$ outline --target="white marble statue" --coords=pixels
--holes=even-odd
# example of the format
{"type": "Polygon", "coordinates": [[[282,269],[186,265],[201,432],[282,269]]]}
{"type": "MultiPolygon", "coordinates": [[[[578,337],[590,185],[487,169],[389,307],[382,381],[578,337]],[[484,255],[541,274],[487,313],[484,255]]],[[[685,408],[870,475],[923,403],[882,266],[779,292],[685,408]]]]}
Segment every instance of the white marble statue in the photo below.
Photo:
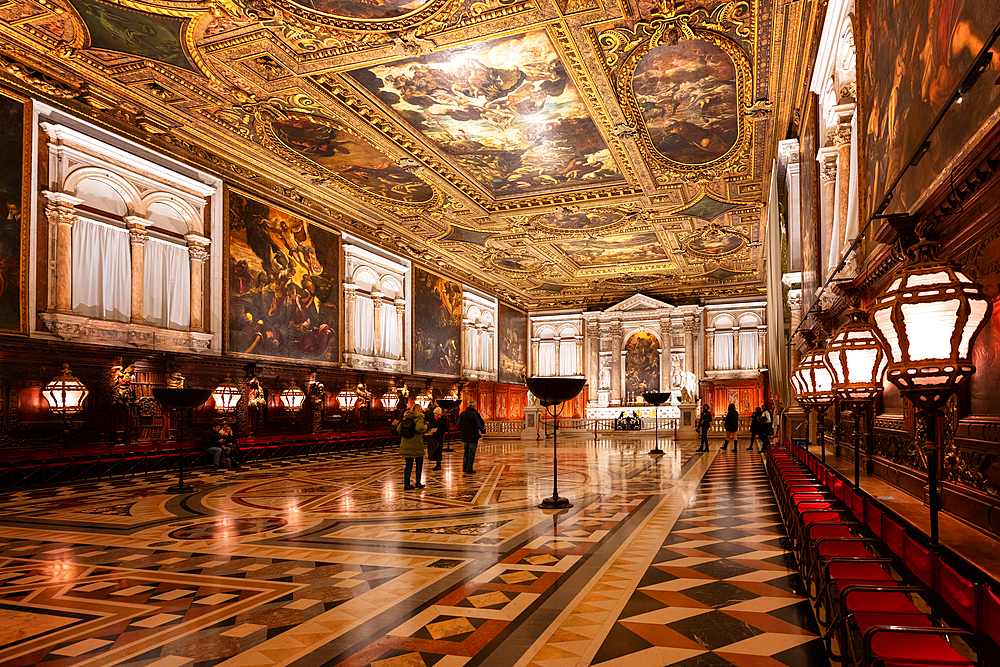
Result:
{"type": "Polygon", "coordinates": [[[681,377],[681,403],[694,403],[698,397],[698,383],[696,375],[692,372],[684,372],[681,377]]]}

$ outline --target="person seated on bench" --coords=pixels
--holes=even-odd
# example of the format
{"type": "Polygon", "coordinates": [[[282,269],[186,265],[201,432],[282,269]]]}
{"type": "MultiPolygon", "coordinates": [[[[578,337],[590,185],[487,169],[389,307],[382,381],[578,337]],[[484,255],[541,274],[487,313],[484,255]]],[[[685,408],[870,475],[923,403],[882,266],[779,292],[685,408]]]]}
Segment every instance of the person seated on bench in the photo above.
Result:
{"type": "Polygon", "coordinates": [[[229,468],[229,461],[224,448],[225,442],[221,432],[222,424],[214,423],[211,428],[203,433],[201,440],[202,447],[211,458],[212,464],[215,468],[229,468]]]}
{"type": "Polygon", "coordinates": [[[220,430],[220,435],[223,441],[223,447],[225,455],[231,463],[232,469],[241,469],[243,462],[243,454],[239,447],[238,440],[229,424],[223,424],[220,430]]]}

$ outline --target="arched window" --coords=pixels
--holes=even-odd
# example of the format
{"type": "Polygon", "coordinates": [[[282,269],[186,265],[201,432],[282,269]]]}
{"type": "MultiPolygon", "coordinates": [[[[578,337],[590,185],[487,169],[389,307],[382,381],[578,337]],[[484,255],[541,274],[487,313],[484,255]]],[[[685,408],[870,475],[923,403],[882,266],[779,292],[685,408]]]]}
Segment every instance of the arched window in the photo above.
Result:
{"type": "Polygon", "coordinates": [[[758,328],[759,320],[754,314],[746,313],[741,316],[739,320],[739,330],[737,343],[739,351],[739,368],[747,370],[756,370],[758,367],[758,328]]]}
{"type": "Polygon", "coordinates": [[[83,201],[78,205],[79,217],[72,230],[72,308],[75,313],[92,318],[124,322],[129,322],[131,318],[131,254],[129,236],[122,219],[129,209],[120,192],[107,181],[89,178],[77,184],[75,195],[83,201]]]}
{"type": "Polygon", "coordinates": [[[735,345],[734,327],[735,323],[732,317],[728,315],[721,315],[716,318],[714,325],[716,330],[714,341],[714,368],[718,370],[732,370],[734,367],[734,343],[735,345]]]}
{"type": "Polygon", "coordinates": [[[354,309],[355,315],[354,319],[355,333],[355,352],[366,355],[375,355],[375,347],[374,303],[372,295],[379,278],[372,272],[366,269],[360,269],[354,277],[354,282],[358,289],[354,309]]]}
{"type": "Polygon", "coordinates": [[[495,371],[493,343],[492,344],[495,329],[491,312],[486,311],[481,314],[479,321],[480,326],[478,331],[480,368],[484,371],[491,372],[495,371]]]}
{"type": "Polygon", "coordinates": [[[400,356],[400,345],[397,313],[395,301],[402,297],[402,288],[393,278],[387,278],[382,281],[380,292],[382,296],[379,306],[380,312],[380,356],[397,360],[400,356]]]}
{"type": "Polygon", "coordinates": [[[569,324],[560,328],[559,335],[559,376],[573,376],[579,374],[577,366],[577,332],[575,328],[569,324]]]}

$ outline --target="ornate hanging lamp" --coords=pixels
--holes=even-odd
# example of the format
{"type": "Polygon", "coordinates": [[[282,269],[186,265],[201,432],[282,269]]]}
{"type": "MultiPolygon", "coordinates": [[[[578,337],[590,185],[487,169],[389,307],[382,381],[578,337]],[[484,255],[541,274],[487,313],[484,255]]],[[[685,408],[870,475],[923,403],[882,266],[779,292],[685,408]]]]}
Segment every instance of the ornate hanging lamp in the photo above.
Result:
{"type": "Polygon", "coordinates": [[[931,544],[938,545],[938,513],[940,505],[938,483],[939,449],[935,435],[937,419],[943,407],[963,382],[976,372],[971,360],[973,341],[992,312],[992,304],[981,285],[972,281],[954,264],[937,256],[938,243],[928,238],[930,223],[923,220],[916,228],[919,241],[911,250],[911,259],[895,273],[888,288],[876,298],[873,315],[875,324],[886,343],[889,354],[887,377],[913,405],[922,424],[925,437],[924,450],[928,472],[931,544]]]}
{"type": "Polygon", "coordinates": [[[44,388],[42,393],[49,405],[51,411],[61,416],[65,419],[80,412],[83,408],[83,404],[89,393],[87,387],[71,373],[69,364],[64,364],[63,373],[50,381],[44,388]]]}
{"type": "MultiPolygon", "coordinates": [[[[860,480],[861,414],[869,415],[873,409],[875,399],[883,390],[883,380],[887,363],[887,357],[880,334],[871,326],[866,312],[855,307],[848,312],[848,320],[836,333],[827,348],[826,356],[832,375],[834,393],[852,412],[854,420],[854,441],[855,459],[854,482],[857,489],[860,480]]],[[[867,465],[871,466],[871,422],[865,426],[867,465]]]]}
{"type": "MultiPolygon", "coordinates": [[[[791,382],[798,401],[808,411],[815,409],[818,414],[818,427],[817,438],[822,460],[825,464],[824,421],[825,413],[836,396],[833,390],[833,375],[826,354],[826,349],[818,340],[800,360],[798,367],[791,377],[791,382]]],[[[815,337],[815,332],[802,332],[811,337],[815,337]]]]}
{"type": "Polygon", "coordinates": [[[288,383],[279,396],[280,399],[285,409],[293,413],[299,412],[303,406],[304,401],[306,397],[302,389],[293,380],[288,383]]]}
{"type": "Polygon", "coordinates": [[[216,409],[224,413],[231,413],[235,411],[243,395],[228,374],[223,381],[212,393],[212,397],[214,401],[216,409]]]}

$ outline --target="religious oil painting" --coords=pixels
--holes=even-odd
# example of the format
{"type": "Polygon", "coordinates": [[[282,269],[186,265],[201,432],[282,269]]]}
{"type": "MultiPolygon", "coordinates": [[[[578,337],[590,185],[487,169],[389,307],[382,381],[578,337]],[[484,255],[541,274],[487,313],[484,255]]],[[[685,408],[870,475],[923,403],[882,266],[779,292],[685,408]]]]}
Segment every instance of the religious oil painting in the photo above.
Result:
{"type": "Polygon", "coordinates": [[[527,331],[528,321],[526,313],[500,303],[498,328],[499,344],[499,378],[500,383],[525,384],[527,368],[527,331]]]}
{"type": "Polygon", "coordinates": [[[165,63],[194,72],[199,71],[192,63],[183,43],[183,32],[186,20],[125,9],[115,4],[96,0],[69,0],[81,17],[89,34],[89,47],[119,52],[138,57],[165,63]]]}
{"type": "Polygon", "coordinates": [[[462,309],[462,288],[460,283],[439,276],[416,267],[413,273],[413,367],[415,373],[450,376],[458,376],[460,372],[460,348],[462,309]]]}
{"type": "Polygon", "coordinates": [[[429,202],[434,196],[432,188],[417,176],[401,168],[386,154],[334,121],[317,116],[305,115],[294,115],[271,123],[271,128],[277,141],[307,160],[338,176],[368,194],[395,202],[415,205],[429,202]]]}
{"type": "Polygon", "coordinates": [[[660,391],[660,357],[659,342],[652,333],[639,331],[630,336],[625,345],[625,363],[626,393],[632,396],[639,396],[646,391],[660,391]]]}
{"type": "MultiPolygon", "coordinates": [[[[945,108],[1000,22],[1000,3],[975,0],[861,0],[858,15],[862,17],[859,72],[862,76],[861,130],[870,191],[868,213],[881,202],[896,179],[909,165],[935,120],[945,108]]],[[[906,183],[900,192],[893,192],[892,207],[884,212],[902,212],[915,204],[922,188],[927,186],[959,152],[1000,102],[1000,87],[992,85],[1000,73],[1000,48],[995,44],[992,62],[982,76],[972,98],[951,106],[931,139],[929,150],[918,165],[928,181],[912,186],[906,183]]]]}
{"type": "Polygon", "coordinates": [[[715,258],[732,254],[742,249],[746,243],[745,237],[718,229],[708,229],[691,236],[685,245],[687,251],[700,256],[715,258]]]}
{"type": "Polygon", "coordinates": [[[295,4],[322,13],[340,17],[371,20],[392,19],[416,12],[430,4],[432,0],[390,0],[371,2],[366,2],[362,0],[293,0],[295,4]]]}
{"type": "Polygon", "coordinates": [[[638,63],[632,82],[634,96],[640,107],[645,125],[656,150],[666,158],[685,165],[704,164],[722,157],[733,147],[738,137],[738,108],[736,68],[732,59],[720,46],[698,39],[683,39],[674,44],[665,43],[650,49],[638,63]]]}
{"type": "Polygon", "coordinates": [[[503,254],[488,258],[487,265],[493,268],[513,273],[536,273],[542,270],[546,266],[546,262],[539,258],[532,255],[524,254],[503,254]]]}
{"type": "Polygon", "coordinates": [[[229,259],[228,274],[229,326],[228,349],[230,353],[285,359],[339,362],[339,315],[340,309],[339,236],[301,218],[239,193],[229,192],[229,259]]]}
{"type": "Polygon", "coordinates": [[[624,182],[609,150],[545,31],[534,31],[526,34],[509,36],[353,71],[350,76],[390,107],[416,131],[423,134],[492,196],[503,197],[624,182]]]}
{"type": "Polygon", "coordinates": [[[24,119],[25,109],[23,102],[0,95],[0,162],[5,166],[0,172],[0,196],[4,207],[0,212],[0,331],[17,332],[22,331],[22,271],[24,267],[22,260],[22,213],[24,201],[25,167],[24,155],[25,137],[24,119]]]}
{"type": "Polygon", "coordinates": [[[579,266],[608,265],[629,263],[662,261],[669,257],[656,234],[652,232],[643,232],[575,240],[557,243],[552,245],[579,266]]]}
{"type": "Polygon", "coordinates": [[[591,232],[619,226],[627,213],[617,209],[609,208],[586,211],[559,211],[538,216],[532,219],[532,224],[538,228],[562,232],[591,232]]]}

